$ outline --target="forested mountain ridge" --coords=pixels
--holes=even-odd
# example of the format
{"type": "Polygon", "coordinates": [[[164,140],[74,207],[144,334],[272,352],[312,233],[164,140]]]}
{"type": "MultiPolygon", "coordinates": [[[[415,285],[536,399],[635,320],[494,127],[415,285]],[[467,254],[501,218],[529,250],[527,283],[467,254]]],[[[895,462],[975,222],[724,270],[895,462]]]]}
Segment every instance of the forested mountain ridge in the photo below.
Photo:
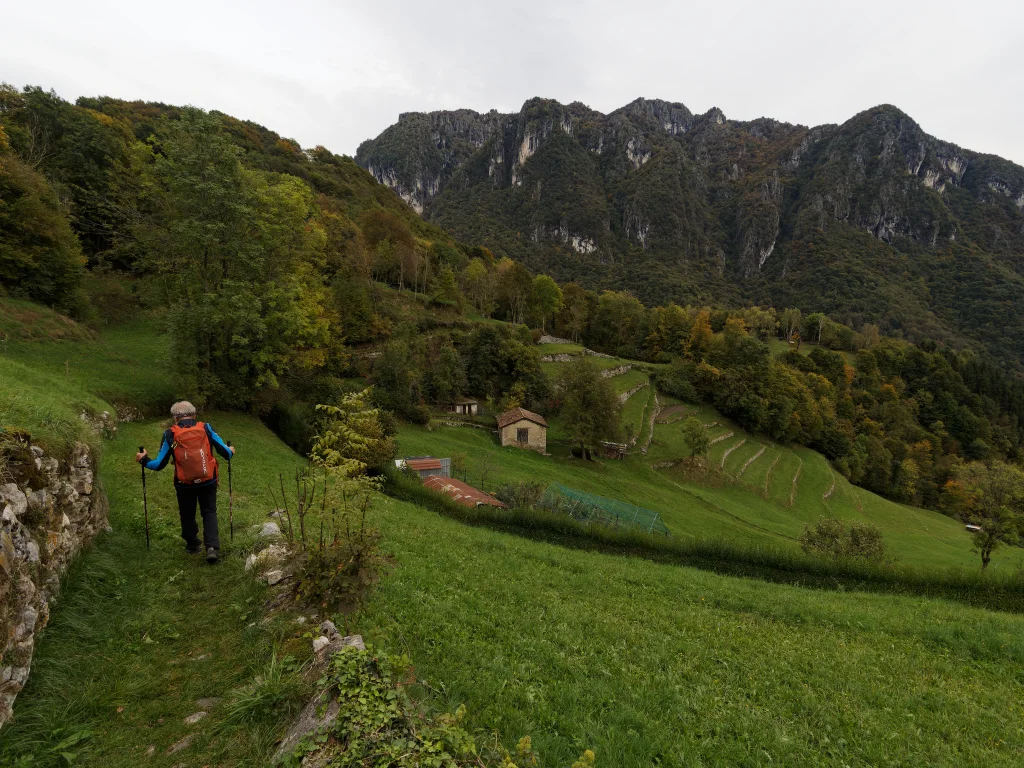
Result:
{"type": "Polygon", "coordinates": [[[1016,366],[1024,356],[1024,317],[1017,298],[1024,287],[1024,168],[997,157],[967,150],[929,136],[907,115],[887,104],[864,112],[842,124],[809,128],[764,118],[747,122],[729,120],[718,108],[696,116],[682,104],[641,98],[605,116],[581,104],[532,98],[517,115],[466,111],[402,114],[397,123],[359,147],[355,160],[425,216],[464,240],[477,242],[563,280],[576,280],[595,288],[628,288],[646,302],[759,302],[823,310],[853,326],[878,321],[886,332],[951,341],[974,340],[1016,366]]]}
{"type": "MultiPolygon", "coordinates": [[[[1018,460],[1024,432],[1024,384],[971,349],[885,339],[871,323],[857,331],[819,312],[805,314],[791,305],[725,309],[725,299],[648,307],[623,290],[598,292],[532,272],[520,262],[459,240],[415,213],[400,197],[351,160],[319,147],[309,149],[251,122],[187,107],[86,97],[70,104],[52,92],[0,85],[0,295],[43,303],[95,326],[129,324],[138,317],[151,317],[169,334],[175,389],[199,405],[257,412],[293,445],[308,447],[318,425],[315,404],[337,402],[353,388],[373,382],[375,404],[408,421],[427,422],[436,408],[469,394],[506,408],[521,405],[553,415],[563,407],[559,391],[544,370],[536,341],[548,330],[623,359],[668,365],[657,382],[660,389],[687,402],[707,402],[751,432],[818,449],[851,481],[893,497],[934,506],[959,462],[996,457],[1018,460]],[[797,352],[801,340],[817,345],[810,357],[797,352]]],[[[577,160],[576,139],[560,126],[527,158],[493,169],[526,186],[552,187],[540,174],[573,180],[546,147],[556,143],[577,160]]],[[[876,257],[893,276],[914,259],[864,231],[857,258],[876,257]]],[[[848,247],[834,227],[801,246],[832,271],[830,242],[848,247]]],[[[588,210],[579,199],[612,211],[615,201],[561,187],[566,210],[588,210]]],[[[906,309],[892,284],[877,284],[868,294],[898,312],[906,309]]],[[[693,222],[705,221],[713,208],[692,187],[693,222]]],[[[635,186],[638,198],[674,189],[645,181],[635,186]]],[[[720,232],[712,222],[695,242],[707,249],[720,232]]],[[[658,118],[681,131],[688,116],[680,111],[658,118]]],[[[722,288],[740,281],[723,267],[717,274],[722,288]]],[[[680,170],[692,166],[681,147],[672,147],[680,170]]],[[[481,141],[469,119],[462,128],[470,144],[481,141]]],[[[667,166],[640,158],[638,167],[662,173],[667,166]]],[[[0,322],[0,339],[18,326],[0,322]]],[[[703,118],[713,132],[720,115],[703,118]]],[[[570,114],[563,123],[581,137],[570,114]]]]}

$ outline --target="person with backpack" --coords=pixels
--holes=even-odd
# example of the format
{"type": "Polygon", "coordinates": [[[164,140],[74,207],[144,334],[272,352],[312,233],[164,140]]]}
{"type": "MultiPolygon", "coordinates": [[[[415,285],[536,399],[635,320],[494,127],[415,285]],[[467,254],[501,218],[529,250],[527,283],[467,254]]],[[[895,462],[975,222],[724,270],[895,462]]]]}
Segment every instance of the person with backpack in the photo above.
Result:
{"type": "Polygon", "coordinates": [[[146,470],[161,471],[172,458],[175,467],[174,484],[179,510],[182,537],[186,543],[186,552],[193,554],[201,552],[205,548],[207,561],[214,565],[219,559],[219,540],[216,508],[218,481],[218,468],[214,450],[230,462],[235,449],[226,444],[209,424],[196,420],[196,408],[186,400],[174,404],[170,410],[175,424],[164,432],[159,453],[155,459],[148,460],[148,452],[144,448],[134,457],[146,470]],[[197,503],[203,520],[203,543],[199,542],[196,515],[197,503]]]}

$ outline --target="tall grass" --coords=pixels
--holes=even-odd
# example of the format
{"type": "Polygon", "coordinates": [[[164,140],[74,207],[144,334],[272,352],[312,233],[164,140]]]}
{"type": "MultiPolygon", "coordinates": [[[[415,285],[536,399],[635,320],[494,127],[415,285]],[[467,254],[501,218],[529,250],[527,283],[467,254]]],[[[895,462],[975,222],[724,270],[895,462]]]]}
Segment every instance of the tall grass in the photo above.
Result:
{"type": "Polygon", "coordinates": [[[0,426],[8,430],[17,429],[28,431],[35,441],[59,456],[66,456],[76,441],[95,442],[95,437],[80,416],[83,411],[93,413],[111,408],[104,401],[59,378],[36,370],[20,363],[0,358],[0,426]]]}
{"type": "Polygon", "coordinates": [[[577,521],[568,516],[541,509],[502,509],[486,506],[467,508],[441,494],[424,487],[418,480],[389,469],[386,490],[392,497],[417,504],[465,523],[574,548],[643,558],[656,562],[690,566],[718,573],[825,590],[858,590],[942,598],[997,610],[1024,613],[1024,578],[1019,574],[989,575],[957,569],[927,569],[898,564],[877,564],[849,559],[824,559],[807,555],[798,550],[719,539],[674,538],[577,521]]]}

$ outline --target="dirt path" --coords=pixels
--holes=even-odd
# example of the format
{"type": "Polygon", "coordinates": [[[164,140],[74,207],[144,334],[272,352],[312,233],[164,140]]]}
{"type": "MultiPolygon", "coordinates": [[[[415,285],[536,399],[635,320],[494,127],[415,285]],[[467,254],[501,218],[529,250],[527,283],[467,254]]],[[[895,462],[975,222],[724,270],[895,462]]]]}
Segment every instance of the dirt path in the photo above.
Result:
{"type": "Polygon", "coordinates": [[[828,490],[824,493],[822,497],[822,501],[825,502],[832,496],[836,488],[836,482],[837,482],[835,474],[830,465],[829,468],[832,479],[832,483],[828,490]]]}

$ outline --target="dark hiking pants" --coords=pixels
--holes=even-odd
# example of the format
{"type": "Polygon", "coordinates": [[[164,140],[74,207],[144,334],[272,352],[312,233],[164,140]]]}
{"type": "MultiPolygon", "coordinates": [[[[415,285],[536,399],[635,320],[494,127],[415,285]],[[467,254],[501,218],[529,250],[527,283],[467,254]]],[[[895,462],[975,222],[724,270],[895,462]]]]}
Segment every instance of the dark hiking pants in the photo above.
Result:
{"type": "Polygon", "coordinates": [[[181,535],[188,546],[195,546],[199,544],[198,534],[199,530],[196,518],[196,508],[198,504],[203,523],[203,543],[205,548],[219,549],[219,540],[216,508],[217,504],[217,482],[213,482],[199,487],[175,486],[181,524],[181,535]]]}

